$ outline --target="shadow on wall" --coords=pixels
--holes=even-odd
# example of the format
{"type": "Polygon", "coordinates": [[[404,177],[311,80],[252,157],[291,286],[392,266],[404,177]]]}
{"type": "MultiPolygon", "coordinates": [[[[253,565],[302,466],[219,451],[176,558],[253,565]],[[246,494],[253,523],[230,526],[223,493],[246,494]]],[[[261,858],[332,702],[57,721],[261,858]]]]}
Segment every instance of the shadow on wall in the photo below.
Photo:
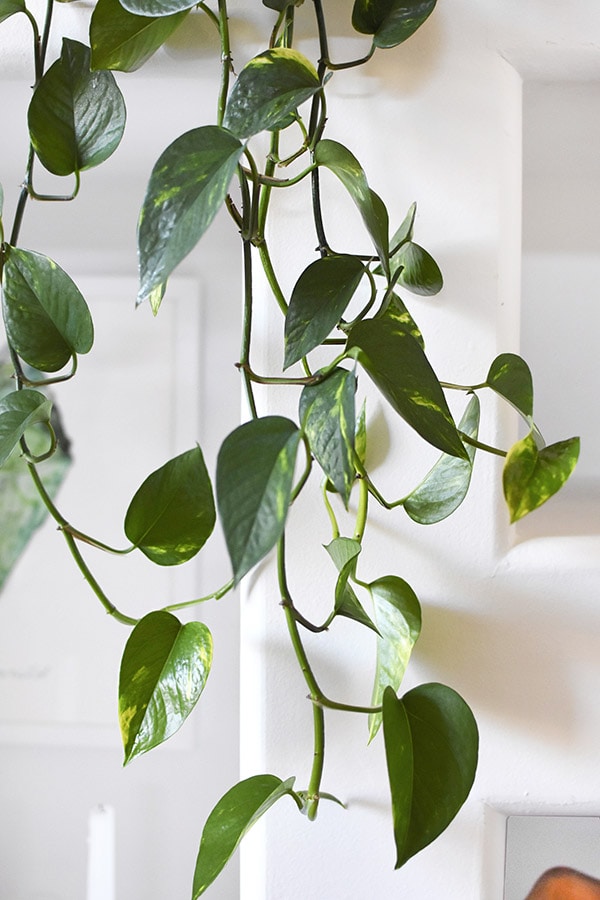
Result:
{"type": "Polygon", "coordinates": [[[577,662],[592,667],[597,666],[597,640],[594,629],[586,628],[585,623],[576,623],[567,609],[563,619],[543,614],[538,605],[548,601],[545,595],[533,602],[530,595],[511,593],[511,608],[527,612],[510,616],[505,608],[501,618],[487,612],[479,614],[426,604],[424,610],[424,628],[415,652],[423,665],[430,667],[434,678],[451,683],[459,689],[468,685],[468,701],[476,710],[487,710],[495,716],[557,745],[569,745],[576,716],[576,700],[572,688],[573,647],[577,647],[577,662]]]}

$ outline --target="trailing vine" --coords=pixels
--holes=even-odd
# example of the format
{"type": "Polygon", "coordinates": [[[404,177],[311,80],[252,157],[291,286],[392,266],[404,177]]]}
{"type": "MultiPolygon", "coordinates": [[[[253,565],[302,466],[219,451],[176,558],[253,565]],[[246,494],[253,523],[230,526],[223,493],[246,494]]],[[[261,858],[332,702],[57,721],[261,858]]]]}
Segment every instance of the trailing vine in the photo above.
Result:
{"type": "Polygon", "coordinates": [[[408,40],[432,14],[437,0],[354,0],[351,25],[368,40],[368,52],[358,60],[331,60],[323,0],[309,0],[303,13],[312,18],[319,57],[313,62],[294,47],[294,23],[304,0],[262,0],[272,13],[264,50],[236,71],[226,0],[190,4],[189,0],[97,0],[90,18],[90,47],[63,35],[61,57],[46,64],[54,0],[48,0],[44,21],[38,22],[23,0],[0,0],[0,22],[20,13],[31,23],[34,90],[27,114],[30,139],[23,185],[9,227],[0,201],[0,257],[3,316],[15,387],[0,399],[0,466],[20,458],[89,587],[112,618],[132,629],[124,649],[119,683],[119,715],[126,763],[159,745],[181,727],[199,699],[211,669],[213,637],[201,620],[181,624],[176,611],[225,596],[270,552],[290,648],[305,681],[313,713],[312,769],[306,788],[270,774],[257,774],[233,786],[210,814],[200,839],[191,895],[197,899],[215,880],[250,826],[286,795],[312,820],[322,800],[336,800],[322,787],[327,731],[337,710],[364,716],[369,741],[383,731],[398,868],[445,830],[466,799],[476,773],[478,730],[469,705],[450,687],[432,682],[398,695],[421,624],[421,609],[414,589],[398,574],[370,575],[361,570],[360,553],[369,536],[370,504],[405,512],[416,524],[433,525],[451,515],[467,496],[476,452],[504,457],[503,491],[513,523],[538,507],[562,487],[576,464],[579,448],[577,437],[546,446],[534,422],[532,377],[525,361],[508,352],[493,360],[484,379],[464,386],[439,380],[427,358],[423,336],[406,303],[406,294],[431,297],[442,289],[442,275],[433,257],[414,240],[416,205],[412,205],[390,238],[390,214],[351,150],[327,136],[327,81],[408,40]],[[70,276],[44,254],[20,247],[21,226],[29,201],[73,201],[86,172],[116,152],[125,128],[125,104],[112,71],[130,73],[142,66],[191,14],[205,16],[218,33],[220,54],[215,63],[215,120],[184,132],[164,150],[151,173],[138,224],[140,285],[137,299],[157,315],[168,298],[168,279],[225,207],[240,238],[243,275],[243,319],[238,366],[246,398],[249,418],[224,439],[218,455],[214,490],[200,446],[184,449],[144,480],[129,504],[124,523],[127,548],[112,548],[70,523],[60,510],[43,468],[59,447],[47,390],[54,385],[60,406],[60,384],[76,376],[80,358],[93,348],[93,322],[84,298],[70,276]],[[219,518],[233,568],[208,596],[150,611],[138,620],[121,611],[98,582],[81,546],[116,554],[140,552],[159,566],[176,566],[191,560],[206,544],[219,518]],[[302,492],[315,489],[323,503],[332,532],[326,550],[338,572],[330,612],[322,623],[309,621],[288,582],[286,527],[288,511],[302,492]],[[385,499],[369,468],[367,415],[357,393],[366,374],[399,420],[442,454],[418,485],[400,498],[385,499]],[[315,673],[304,637],[333,629],[341,616],[376,634],[375,678],[369,707],[331,699],[315,673]],[[308,180],[317,249],[287,296],[268,247],[272,195],[308,180]],[[257,265],[284,320],[283,371],[255,372],[251,353],[257,265]],[[359,255],[331,245],[327,232],[321,176],[325,169],[337,178],[354,203],[365,250],[359,255]],[[491,393],[511,405],[525,422],[526,435],[506,450],[479,437],[480,394],[491,393]],[[302,387],[297,418],[257,414],[256,384],[302,387]],[[72,179],[72,189],[51,196],[34,190],[34,167],[40,164],[57,178],[72,179]],[[449,391],[465,394],[466,406],[457,425],[445,397],[449,391]]]}

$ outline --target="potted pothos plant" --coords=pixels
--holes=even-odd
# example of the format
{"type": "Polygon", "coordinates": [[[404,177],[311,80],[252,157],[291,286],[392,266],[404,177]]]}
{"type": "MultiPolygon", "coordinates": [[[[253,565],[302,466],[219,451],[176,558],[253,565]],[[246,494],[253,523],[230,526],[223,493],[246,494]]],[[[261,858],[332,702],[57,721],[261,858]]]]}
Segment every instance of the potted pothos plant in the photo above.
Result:
{"type": "Polygon", "coordinates": [[[46,59],[54,0],[48,0],[44,21],[37,21],[24,0],[0,0],[0,22],[18,14],[31,24],[34,86],[27,114],[30,142],[25,178],[16,209],[1,211],[2,309],[13,382],[0,401],[0,462],[13,477],[27,470],[47,513],[52,516],[91,590],[115,620],[131,628],[120,668],[119,715],[126,763],[160,745],[182,725],[198,702],[211,668],[214,640],[202,621],[181,622],[172,608],[150,610],[139,621],[118,610],[96,579],[87,549],[111,549],[70,522],[57,505],[55,468],[51,468],[62,448],[48,393],[51,385],[59,408],[61,383],[76,376],[79,359],[93,349],[93,322],[85,300],[72,278],[42,251],[21,247],[20,228],[29,202],[57,199],[35,191],[34,168],[40,164],[55,176],[73,179],[74,189],[62,199],[75,199],[81,178],[116,151],[125,128],[126,107],[113,72],[130,73],[142,66],[190,15],[207,17],[219,38],[216,60],[214,120],[191,128],[166,147],[151,172],[138,223],[139,291],[137,299],[156,315],[169,300],[168,280],[224,206],[239,237],[243,284],[242,351],[238,362],[249,418],[224,439],[218,455],[214,491],[200,445],[185,448],[144,480],[130,502],[123,526],[130,552],[140,552],[159,566],[184,565],[205,546],[219,518],[232,566],[210,597],[223,598],[270,553],[286,630],[313,706],[313,763],[307,785],[259,772],[230,788],[209,816],[200,838],[191,896],[198,898],[213,883],[252,824],[285,795],[313,820],[323,800],[335,800],[322,785],[326,726],[340,709],[365,718],[367,740],[383,739],[391,794],[391,819],[399,867],[445,830],[466,799],[476,771],[479,737],[473,712],[452,687],[430,682],[400,694],[404,673],[421,628],[420,600],[401,574],[363,572],[359,555],[368,533],[370,505],[403,510],[417,526],[434,525],[452,514],[466,497],[476,454],[504,456],[502,487],[512,522],[537,508],[563,486],[576,464],[580,442],[575,437],[546,447],[534,422],[532,376],[525,361],[511,352],[492,360],[484,379],[462,386],[441,381],[427,358],[424,337],[410,310],[410,296],[431,297],[442,289],[442,275],[432,256],[415,239],[416,205],[399,217],[370,186],[366,171],[350,149],[327,136],[327,81],[410,39],[434,11],[436,0],[355,0],[351,13],[352,28],[365,37],[369,50],[362,59],[332,60],[322,0],[308,0],[302,16],[313,23],[318,55],[313,61],[294,48],[294,24],[304,0],[262,0],[271,13],[262,51],[236,70],[226,0],[97,0],[90,15],[88,47],[64,34],[59,59],[46,59]],[[339,572],[327,617],[319,623],[303,614],[301,593],[293,596],[288,586],[285,543],[287,514],[301,492],[317,490],[332,525],[326,551],[339,572]],[[367,415],[360,396],[365,377],[376,386],[397,422],[440,452],[439,460],[405,496],[387,500],[378,488],[369,467],[367,415]],[[352,705],[329,698],[315,673],[304,639],[335,628],[340,616],[377,635],[371,705],[352,705]],[[316,247],[288,296],[282,288],[268,242],[272,194],[309,180],[316,247]],[[259,374],[250,366],[255,268],[259,266],[284,321],[283,370],[259,374]],[[339,180],[356,206],[356,226],[365,244],[362,254],[331,246],[325,224],[320,176],[326,169],[339,180]],[[513,407],[525,424],[525,436],[509,449],[494,447],[479,435],[479,394],[490,391],[513,407]],[[257,414],[256,384],[302,388],[296,418],[257,414]],[[456,423],[446,399],[449,391],[464,395],[464,413],[456,423]],[[346,534],[339,522],[353,522],[346,534]]]}

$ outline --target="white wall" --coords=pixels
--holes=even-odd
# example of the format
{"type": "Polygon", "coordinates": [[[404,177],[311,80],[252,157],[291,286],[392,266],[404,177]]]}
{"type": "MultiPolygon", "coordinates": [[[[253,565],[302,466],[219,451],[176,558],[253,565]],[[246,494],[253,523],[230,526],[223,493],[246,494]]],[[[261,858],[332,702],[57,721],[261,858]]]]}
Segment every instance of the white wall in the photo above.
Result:
{"type": "MultiPolygon", "coordinates": [[[[242,853],[242,900],[345,900],[400,896],[418,900],[501,900],[505,814],[511,812],[600,813],[599,711],[594,699],[599,675],[597,505],[575,505],[568,528],[560,506],[536,513],[526,527],[511,532],[499,495],[499,465],[488,458],[479,461],[470,498],[449,523],[421,530],[399,512],[376,516],[363,553],[364,575],[400,574],[412,584],[424,604],[424,628],[405,686],[436,679],[455,686],[472,705],[481,731],[481,762],[470,801],[443,837],[396,873],[382,743],[367,748],[364,721],[343,715],[329,716],[325,788],[348,802],[348,812],[328,804],[312,826],[283,801],[257,828],[242,853]]],[[[497,352],[520,350],[521,313],[521,176],[524,171],[526,278],[538,228],[552,215],[552,207],[529,216],[535,190],[532,185],[545,154],[531,118],[541,104],[539,83],[600,81],[600,61],[593,43],[600,32],[600,11],[595,0],[574,0],[568,5],[538,0],[445,0],[419,34],[403,48],[379,54],[366,69],[334,76],[328,136],[348,142],[398,222],[414,199],[419,203],[417,238],[435,253],[447,283],[442,297],[412,304],[438,373],[448,381],[481,381],[497,352]]],[[[216,695],[201,722],[199,745],[176,770],[184,784],[172,787],[169,766],[155,774],[151,758],[121,775],[117,750],[3,746],[1,778],[3,819],[22,823],[0,845],[1,897],[78,900],[84,863],[83,814],[93,802],[128,796],[124,818],[141,808],[146,826],[168,807],[167,831],[184,835],[158,863],[133,824],[127,858],[120,858],[119,890],[129,898],[187,897],[199,827],[212,803],[235,778],[236,704],[227,678],[238,645],[232,640],[222,689],[228,730],[212,752],[203,740],[203,727],[220,702],[216,695]],[[71,823],[60,853],[45,855],[67,784],[74,790],[64,815],[71,823]],[[79,874],[64,891],[56,879],[70,854],[79,874]],[[160,878],[175,865],[183,871],[168,892],[160,878]],[[148,810],[148,784],[167,783],[148,810]],[[51,888],[35,874],[45,867],[55,880],[51,888]],[[190,810],[187,783],[197,792],[190,810]]],[[[205,92],[189,75],[205,76],[203,65],[175,60],[172,49],[155,63],[152,108],[142,99],[145,86],[137,75],[123,80],[131,100],[129,149],[83,182],[90,204],[99,214],[92,253],[80,242],[86,195],[78,203],[79,212],[51,209],[55,231],[48,234],[48,211],[31,211],[26,240],[71,267],[131,275],[134,255],[129,206],[137,209],[150,163],[173,136],[189,126],[187,108],[172,100],[184,96],[198,122],[212,119],[205,92]],[[123,179],[123,210],[105,208],[102,177],[123,179]],[[151,122],[160,103],[160,128],[151,122]]],[[[309,703],[302,709],[306,689],[287,652],[287,638],[269,565],[252,576],[242,604],[241,773],[268,771],[306,783],[311,756],[309,703]]],[[[351,623],[340,622],[314,650],[316,666],[330,696],[369,701],[372,645],[351,623]]],[[[331,572],[317,544],[329,540],[321,509],[307,505],[292,514],[292,585],[311,572],[303,598],[307,611],[330,608],[331,572]]],[[[417,477],[422,465],[414,451],[399,472],[393,456],[405,452],[404,429],[374,399],[370,407],[376,429],[372,449],[382,490],[396,496],[417,477]]],[[[211,290],[203,312],[210,366],[237,358],[237,338],[228,331],[238,303],[235,276],[214,303],[211,290]]],[[[298,235],[285,243],[274,229],[273,246],[288,289],[302,266],[297,246],[314,247],[310,223],[303,217],[301,188],[277,199],[280,219],[298,235]]],[[[282,327],[266,302],[257,326],[256,369],[278,368],[281,358],[271,339],[282,327]]],[[[221,252],[226,231],[218,226],[182,271],[207,285],[209,260],[221,252]]],[[[352,5],[332,2],[336,57],[351,57],[364,46],[342,22],[352,5]]],[[[483,425],[491,443],[509,444],[515,434],[514,423],[488,404],[483,425]]],[[[23,61],[15,38],[1,57],[11,80],[3,84],[3,98],[22,89],[23,61]]],[[[350,211],[339,191],[331,187],[336,244],[350,239],[350,211]]],[[[524,326],[523,337],[543,365],[555,321],[536,333],[524,326]]],[[[248,11],[239,2],[236,26],[252,46],[263,10],[248,11]]],[[[204,395],[203,420],[224,435],[238,415],[208,406],[204,395]]],[[[590,303],[580,341],[591,348],[598,323],[597,305],[590,303]]],[[[217,611],[225,617],[217,648],[234,632],[233,602],[217,611]]],[[[260,395],[264,411],[283,409],[274,389],[260,395]]],[[[551,407],[540,423],[550,440],[557,439],[551,407]]],[[[595,297],[596,284],[579,278],[577,296],[595,297]]],[[[564,179],[580,168],[570,145],[564,179]]],[[[236,897],[233,879],[210,896],[236,897]]],[[[213,460],[219,435],[209,427],[206,441],[213,460]]],[[[71,4],[60,11],[77,25],[81,11],[71,4]]],[[[596,207],[592,202],[582,214],[592,230],[596,207]]],[[[0,162],[15,158],[3,139],[0,162]]],[[[597,384],[598,371],[592,359],[588,383],[597,384]]],[[[234,385],[236,375],[227,365],[219,370],[234,385]]],[[[597,491],[596,467],[590,461],[588,475],[597,491]]]]}

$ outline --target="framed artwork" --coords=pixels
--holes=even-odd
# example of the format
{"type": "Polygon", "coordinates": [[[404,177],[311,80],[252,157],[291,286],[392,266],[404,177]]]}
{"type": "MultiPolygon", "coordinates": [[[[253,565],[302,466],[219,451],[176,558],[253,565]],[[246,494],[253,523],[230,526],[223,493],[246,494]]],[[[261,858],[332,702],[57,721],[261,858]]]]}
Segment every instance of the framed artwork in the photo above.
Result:
{"type": "Polygon", "coordinates": [[[508,815],[506,825],[505,900],[600,900],[600,816],[582,816],[508,815]]]}

